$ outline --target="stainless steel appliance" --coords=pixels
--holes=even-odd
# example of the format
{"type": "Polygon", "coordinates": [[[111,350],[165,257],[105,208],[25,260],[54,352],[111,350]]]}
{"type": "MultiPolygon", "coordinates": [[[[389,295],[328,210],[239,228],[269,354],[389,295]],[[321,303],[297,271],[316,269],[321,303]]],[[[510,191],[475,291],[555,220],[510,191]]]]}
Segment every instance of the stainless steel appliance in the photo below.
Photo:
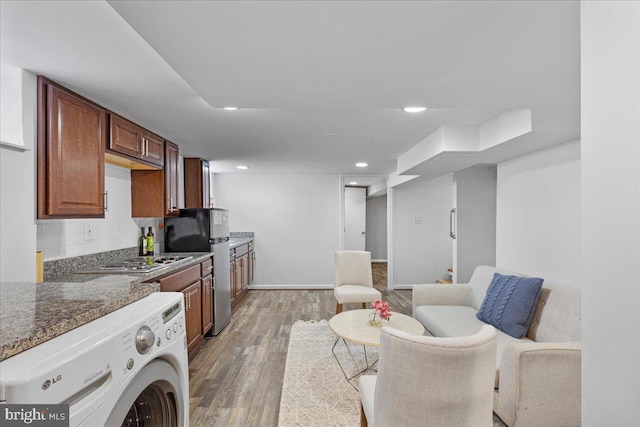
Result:
{"type": "Polygon", "coordinates": [[[213,334],[217,335],[229,322],[231,315],[231,295],[229,269],[229,210],[214,208],[210,209],[180,209],[178,218],[165,218],[165,252],[214,252],[213,303],[213,315],[214,321],[213,334]]]}

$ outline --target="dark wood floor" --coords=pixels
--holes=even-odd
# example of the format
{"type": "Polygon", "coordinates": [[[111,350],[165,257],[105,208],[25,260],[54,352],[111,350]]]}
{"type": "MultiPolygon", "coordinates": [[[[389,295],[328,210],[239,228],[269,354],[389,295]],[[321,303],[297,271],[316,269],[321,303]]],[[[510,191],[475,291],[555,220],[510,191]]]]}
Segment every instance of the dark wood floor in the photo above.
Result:
{"type": "MultiPolygon", "coordinates": [[[[251,290],[233,314],[230,324],[217,336],[207,341],[189,364],[190,380],[190,411],[192,427],[205,426],[259,426],[263,427],[277,426],[281,391],[291,326],[298,320],[314,320],[329,319],[334,315],[336,303],[332,290],[275,290],[271,291],[251,290]]],[[[374,286],[383,293],[383,299],[389,302],[391,310],[411,315],[411,290],[386,291],[386,263],[373,263],[374,286]]],[[[355,305],[345,305],[345,310],[362,307],[355,305]]]]}

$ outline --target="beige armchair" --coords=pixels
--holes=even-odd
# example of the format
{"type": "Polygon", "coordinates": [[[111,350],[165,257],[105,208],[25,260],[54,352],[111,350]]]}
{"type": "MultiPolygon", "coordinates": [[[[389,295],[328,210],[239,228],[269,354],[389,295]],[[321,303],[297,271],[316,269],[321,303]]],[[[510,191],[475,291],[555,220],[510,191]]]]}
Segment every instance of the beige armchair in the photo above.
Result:
{"type": "Polygon", "coordinates": [[[388,327],[382,327],[377,375],[365,375],[360,377],[359,384],[361,403],[361,425],[366,426],[439,427],[446,426],[493,427],[493,393],[495,377],[496,349],[496,329],[486,324],[476,335],[454,338],[444,338],[411,335],[388,327]]]}
{"type": "Polygon", "coordinates": [[[352,303],[362,303],[362,308],[367,308],[367,304],[382,298],[382,294],[373,287],[371,263],[371,252],[347,250],[335,252],[335,282],[334,295],[337,301],[336,314],[342,312],[343,308],[343,304],[352,303]]]}

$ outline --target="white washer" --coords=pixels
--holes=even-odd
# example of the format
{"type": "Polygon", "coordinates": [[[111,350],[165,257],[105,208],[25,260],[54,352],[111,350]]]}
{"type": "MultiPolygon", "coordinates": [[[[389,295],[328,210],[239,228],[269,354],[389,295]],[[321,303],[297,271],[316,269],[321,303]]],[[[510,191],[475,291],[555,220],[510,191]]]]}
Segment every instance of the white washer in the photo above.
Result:
{"type": "Polygon", "coordinates": [[[155,293],[19,354],[0,362],[0,403],[35,404],[69,403],[70,426],[170,426],[187,427],[189,423],[189,390],[187,347],[182,293],[164,293],[155,293]]]}

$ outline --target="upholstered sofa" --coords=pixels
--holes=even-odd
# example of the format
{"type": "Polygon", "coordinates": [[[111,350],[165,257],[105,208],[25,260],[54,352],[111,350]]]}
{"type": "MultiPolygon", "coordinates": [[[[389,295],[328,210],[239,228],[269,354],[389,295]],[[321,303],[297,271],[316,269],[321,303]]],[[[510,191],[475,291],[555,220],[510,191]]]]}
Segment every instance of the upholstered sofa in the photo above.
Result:
{"type": "MultiPolygon", "coordinates": [[[[524,338],[514,338],[498,329],[497,344],[498,348],[494,400],[494,411],[509,427],[546,426],[578,426],[581,422],[581,294],[578,289],[545,281],[540,292],[540,296],[530,328],[524,338]]],[[[413,285],[413,316],[422,323],[432,336],[449,337],[472,335],[478,332],[484,323],[476,317],[495,272],[505,275],[524,276],[518,273],[490,266],[477,266],[468,284],[443,285],[439,284],[413,285]]]]}

